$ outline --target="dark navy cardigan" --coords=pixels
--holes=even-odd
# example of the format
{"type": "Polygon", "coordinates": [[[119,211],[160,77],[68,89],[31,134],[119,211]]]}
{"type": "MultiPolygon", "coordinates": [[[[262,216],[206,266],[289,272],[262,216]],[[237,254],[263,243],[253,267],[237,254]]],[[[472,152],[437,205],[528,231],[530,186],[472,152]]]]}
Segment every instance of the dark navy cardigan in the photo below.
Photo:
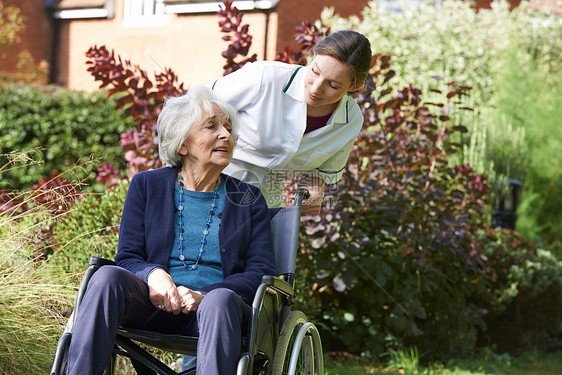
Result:
{"type": "MultiPolygon", "coordinates": [[[[219,238],[223,276],[222,282],[209,285],[199,290],[204,293],[217,288],[228,288],[240,295],[245,302],[251,305],[254,295],[263,275],[275,273],[275,258],[272,244],[269,214],[266,202],[258,188],[223,174],[221,178],[225,178],[227,195],[219,229],[219,238]]],[[[118,250],[115,260],[118,265],[130,271],[142,280],[147,282],[149,272],[157,266],[166,269],[174,239],[174,187],[178,169],[166,167],[137,174],[132,179],[125,202],[120,228],[118,250]]]]}

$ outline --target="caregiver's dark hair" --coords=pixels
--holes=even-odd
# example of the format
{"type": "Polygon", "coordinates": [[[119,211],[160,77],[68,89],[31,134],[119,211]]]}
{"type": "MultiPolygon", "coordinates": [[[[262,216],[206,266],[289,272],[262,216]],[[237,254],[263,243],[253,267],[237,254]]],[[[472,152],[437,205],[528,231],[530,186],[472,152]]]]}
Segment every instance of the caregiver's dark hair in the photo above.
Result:
{"type": "Polygon", "coordinates": [[[369,40],[362,34],[358,32],[350,30],[343,30],[330,34],[319,42],[313,49],[313,56],[322,55],[330,56],[347,65],[351,72],[352,78],[352,87],[364,83],[366,79],[371,66],[372,54],[369,40]]]}

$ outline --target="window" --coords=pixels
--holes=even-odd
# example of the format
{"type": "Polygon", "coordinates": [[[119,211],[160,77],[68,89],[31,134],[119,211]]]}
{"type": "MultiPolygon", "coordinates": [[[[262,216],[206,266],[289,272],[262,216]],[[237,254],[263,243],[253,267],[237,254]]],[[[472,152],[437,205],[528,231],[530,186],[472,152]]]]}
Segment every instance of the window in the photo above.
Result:
{"type": "Polygon", "coordinates": [[[378,0],[377,3],[378,5],[383,6],[390,12],[402,12],[404,6],[416,6],[419,4],[426,4],[438,6],[442,5],[442,0],[412,0],[405,2],[401,0],[378,0]]]}
{"type": "MultiPolygon", "coordinates": [[[[166,13],[171,14],[207,13],[216,13],[223,6],[223,2],[220,0],[163,0],[166,5],[166,13]]],[[[247,10],[251,10],[262,9],[260,10],[272,9],[277,5],[280,0],[233,0],[233,6],[242,11],[247,10]]]]}
{"type": "Polygon", "coordinates": [[[124,15],[123,20],[124,26],[137,27],[147,26],[145,27],[162,26],[167,25],[169,21],[169,17],[165,15],[164,8],[164,0],[124,0],[124,15]]]}
{"type": "Polygon", "coordinates": [[[83,19],[106,18],[111,19],[114,15],[114,0],[60,0],[53,9],[53,17],[56,19],[83,19]]]}

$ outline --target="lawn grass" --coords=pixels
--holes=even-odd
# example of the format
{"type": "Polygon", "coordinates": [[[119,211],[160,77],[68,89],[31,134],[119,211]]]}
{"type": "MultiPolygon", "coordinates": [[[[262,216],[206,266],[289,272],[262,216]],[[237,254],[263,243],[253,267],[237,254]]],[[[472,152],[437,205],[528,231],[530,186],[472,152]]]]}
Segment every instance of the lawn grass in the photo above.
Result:
{"type": "Polygon", "coordinates": [[[388,363],[380,361],[370,361],[345,353],[329,353],[325,355],[325,375],[373,375],[383,374],[388,375],[395,374],[418,375],[557,375],[562,374],[562,352],[541,353],[536,351],[531,351],[515,358],[507,354],[497,354],[485,348],[471,359],[451,360],[446,363],[434,363],[423,365],[419,364],[417,358],[408,354],[397,357],[388,363]],[[402,363],[397,362],[396,358],[401,358],[402,363]]]}

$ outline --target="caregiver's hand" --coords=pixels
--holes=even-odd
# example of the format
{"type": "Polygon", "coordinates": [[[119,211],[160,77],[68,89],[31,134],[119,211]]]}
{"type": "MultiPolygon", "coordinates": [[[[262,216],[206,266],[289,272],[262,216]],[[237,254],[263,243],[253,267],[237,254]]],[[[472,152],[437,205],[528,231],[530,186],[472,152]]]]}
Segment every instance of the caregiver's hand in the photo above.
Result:
{"type": "Polygon", "coordinates": [[[324,181],[318,178],[312,178],[312,183],[306,187],[310,195],[308,199],[304,200],[302,204],[302,215],[310,215],[312,216],[320,214],[324,196],[324,190],[326,185],[324,181]]]}

